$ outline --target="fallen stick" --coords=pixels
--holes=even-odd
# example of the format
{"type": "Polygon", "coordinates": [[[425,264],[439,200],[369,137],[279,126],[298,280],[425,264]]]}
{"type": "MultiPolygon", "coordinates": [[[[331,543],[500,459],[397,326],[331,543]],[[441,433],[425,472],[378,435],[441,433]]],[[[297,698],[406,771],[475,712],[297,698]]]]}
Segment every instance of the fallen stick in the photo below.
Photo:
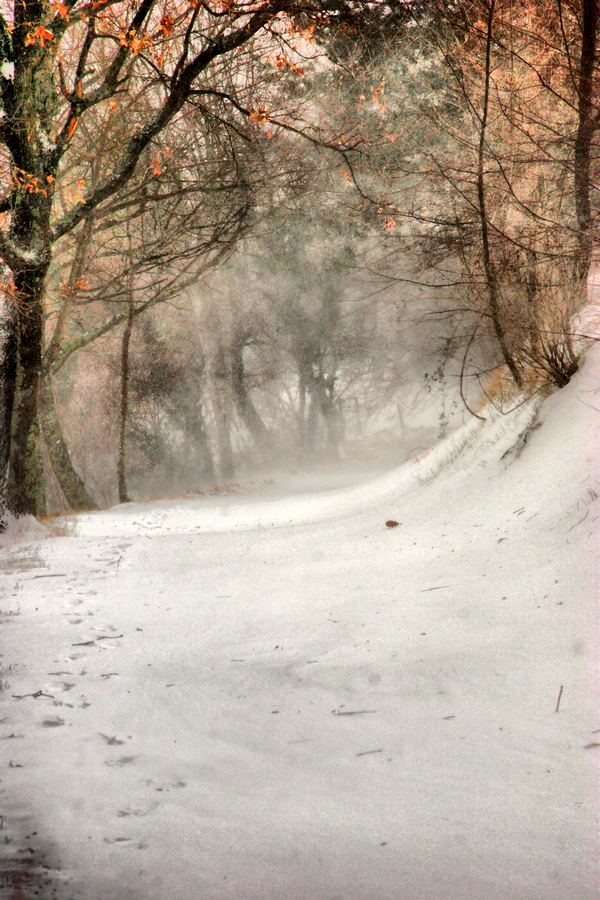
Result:
{"type": "Polygon", "coordinates": [[[80,642],[74,643],[70,646],[91,646],[97,641],[111,639],[117,639],[125,637],[122,633],[121,635],[101,636],[91,640],[84,642],[80,642]]]}
{"type": "Polygon", "coordinates": [[[29,697],[35,698],[36,699],[40,697],[45,697],[49,698],[54,699],[54,695],[50,695],[45,693],[39,690],[34,693],[27,694],[23,695],[11,695],[15,699],[23,699],[29,697]]]}
{"type": "Polygon", "coordinates": [[[59,577],[66,577],[66,573],[53,573],[49,574],[43,574],[33,575],[34,579],[44,578],[59,577]]]}
{"type": "Polygon", "coordinates": [[[555,712],[558,713],[563,692],[563,685],[561,685],[560,688],[557,702],[555,712]]]}

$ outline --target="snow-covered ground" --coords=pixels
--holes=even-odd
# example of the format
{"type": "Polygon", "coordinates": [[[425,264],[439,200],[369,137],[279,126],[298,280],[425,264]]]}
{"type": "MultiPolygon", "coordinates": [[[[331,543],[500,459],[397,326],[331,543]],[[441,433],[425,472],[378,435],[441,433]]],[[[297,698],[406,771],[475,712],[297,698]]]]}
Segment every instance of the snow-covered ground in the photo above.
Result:
{"type": "MultiPolygon", "coordinates": [[[[597,541],[599,508],[600,356],[595,349],[571,385],[545,402],[521,454],[509,451],[536,412],[526,404],[510,415],[472,421],[422,459],[363,485],[286,499],[228,496],[124,506],[66,520],[66,534],[43,538],[25,531],[0,551],[3,690],[0,694],[1,839],[9,862],[29,853],[49,866],[47,896],[101,900],[597,900],[598,896],[598,762],[600,758],[597,541]]],[[[24,881],[6,897],[29,897],[24,881]]]]}

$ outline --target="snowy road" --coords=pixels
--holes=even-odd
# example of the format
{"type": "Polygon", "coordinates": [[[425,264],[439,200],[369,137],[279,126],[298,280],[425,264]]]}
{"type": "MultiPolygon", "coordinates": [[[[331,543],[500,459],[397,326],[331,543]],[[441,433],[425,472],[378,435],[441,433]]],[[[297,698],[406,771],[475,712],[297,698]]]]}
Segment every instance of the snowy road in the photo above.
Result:
{"type": "Polygon", "coordinates": [[[502,457],[528,422],[526,408],[495,423],[474,423],[456,462],[433,474],[460,449],[460,435],[424,461],[357,488],[268,503],[202,500],[123,507],[75,519],[69,535],[8,545],[0,553],[4,575],[1,624],[4,691],[0,694],[1,788],[12,805],[5,817],[6,853],[27,843],[50,848],[57,897],[90,900],[598,900],[598,753],[600,752],[597,571],[600,409],[597,357],[592,357],[573,385],[548,400],[520,458],[502,457]]]}

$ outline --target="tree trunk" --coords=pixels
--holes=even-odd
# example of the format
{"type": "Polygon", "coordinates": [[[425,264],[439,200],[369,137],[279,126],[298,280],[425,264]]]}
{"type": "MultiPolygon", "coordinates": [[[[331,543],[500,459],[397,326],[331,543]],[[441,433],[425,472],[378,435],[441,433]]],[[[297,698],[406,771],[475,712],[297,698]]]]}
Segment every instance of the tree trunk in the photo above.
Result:
{"type": "Polygon", "coordinates": [[[214,485],[216,480],[216,474],[210,447],[209,437],[204,419],[203,413],[199,403],[194,413],[187,422],[188,431],[194,440],[194,450],[197,454],[197,449],[200,448],[201,457],[198,475],[200,483],[214,485]]]}
{"type": "Polygon", "coordinates": [[[246,341],[244,335],[238,335],[232,343],[231,351],[232,355],[232,387],[237,411],[259,449],[269,455],[271,450],[269,433],[258,413],[246,389],[243,356],[243,352],[246,341]]]}
{"type": "Polygon", "coordinates": [[[84,483],[74,468],[62,430],[55,403],[50,377],[46,375],[41,381],[40,396],[41,401],[40,416],[43,436],[51,465],[67,503],[72,510],[77,512],[95,510],[99,508],[88,493],[84,483]]]}
{"type": "Polygon", "coordinates": [[[579,243],[579,257],[577,263],[577,274],[582,281],[586,282],[590,265],[593,245],[593,219],[590,194],[591,183],[590,172],[592,143],[598,124],[593,105],[594,88],[593,79],[596,59],[597,34],[599,14],[598,0],[582,0],[582,37],[578,92],[578,125],[574,151],[574,183],[579,243]]]}
{"type": "Polygon", "coordinates": [[[495,334],[503,358],[517,386],[521,386],[522,380],[518,365],[509,348],[501,316],[500,303],[500,296],[494,263],[492,259],[490,240],[485,179],[485,156],[487,123],[488,119],[491,75],[491,53],[495,6],[495,0],[491,0],[488,11],[487,24],[485,70],[483,109],[481,116],[478,152],[477,189],[483,266],[488,294],[489,308],[495,334]]]}
{"type": "Polygon", "coordinates": [[[219,476],[224,481],[231,481],[235,475],[235,468],[233,450],[231,438],[232,410],[232,399],[230,361],[223,347],[218,347],[210,362],[209,380],[211,401],[214,414],[219,462],[219,476]]]}
{"type": "Polygon", "coordinates": [[[40,383],[42,366],[43,328],[44,321],[42,299],[44,281],[47,265],[34,272],[24,270],[15,278],[19,305],[16,317],[17,335],[17,367],[11,419],[9,472],[6,494],[7,506],[14,515],[44,515],[46,511],[44,475],[40,446],[40,433],[38,412],[40,383]]]}
{"type": "Polygon", "coordinates": [[[117,470],[119,502],[124,503],[131,502],[127,491],[126,466],[126,438],[128,411],[129,368],[129,350],[134,318],[134,303],[130,301],[127,321],[122,340],[121,357],[121,395],[119,425],[119,446],[117,470]]]}
{"type": "Polygon", "coordinates": [[[17,309],[15,305],[11,304],[7,307],[2,330],[2,345],[0,351],[0,531],[4,530],[5,526],[4,513],[4,500],[6,493],[10,455],[10,439],[12,412],[16,385],[18,345],[17,320],[17,309]]]}

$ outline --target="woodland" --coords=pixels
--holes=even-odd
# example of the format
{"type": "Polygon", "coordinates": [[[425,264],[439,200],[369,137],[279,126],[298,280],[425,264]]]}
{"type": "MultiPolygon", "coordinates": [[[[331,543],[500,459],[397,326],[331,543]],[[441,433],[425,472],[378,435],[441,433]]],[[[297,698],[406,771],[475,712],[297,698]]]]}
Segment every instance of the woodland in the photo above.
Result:
{"type": "Polygon", "coordinates": [[[243,0],[0,0],[0,277],[2,322],[0,368],[0,500],[2,517],[91,510],[134,499],[200,492],[271,465],[393,456],[399,435],[431,407],[441,437],[455,415],[476,416],[485,397],[509,408],[517,398],[566,386],[577,370],[585,338],[584,313],[598,236],[598,0],[243,0]]]}

